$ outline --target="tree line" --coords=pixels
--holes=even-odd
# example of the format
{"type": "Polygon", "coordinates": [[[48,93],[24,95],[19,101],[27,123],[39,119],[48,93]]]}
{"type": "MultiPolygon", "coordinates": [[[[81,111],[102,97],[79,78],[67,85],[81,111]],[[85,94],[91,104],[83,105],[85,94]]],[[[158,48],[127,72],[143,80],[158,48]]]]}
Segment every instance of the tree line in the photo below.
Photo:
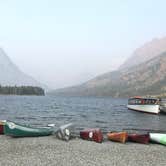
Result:
{"type": "Polygon", "coordinates": [[[40,88],[42,87],[27,86],[1,86],[0,84],[0,94],[5,95],[38,95],[42,96],[45,95],[44,89],[40,88]]]}

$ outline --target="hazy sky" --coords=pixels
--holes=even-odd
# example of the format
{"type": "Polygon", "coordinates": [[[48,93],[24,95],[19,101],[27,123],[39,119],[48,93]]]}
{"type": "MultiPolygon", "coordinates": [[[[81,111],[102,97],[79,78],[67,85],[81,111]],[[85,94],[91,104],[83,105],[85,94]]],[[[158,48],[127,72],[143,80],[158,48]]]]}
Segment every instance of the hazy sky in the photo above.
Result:
{"type": "Polygon", "coordinates": [[[133,51],[136,48],[155,37],[161,37],[166,35],[166,0],[0,0],[0,47],[2,47],[13,61],[21,70],[53,88],[57,88],[80,83],[85,81],[99,74],[116,69],[133,51]]]}

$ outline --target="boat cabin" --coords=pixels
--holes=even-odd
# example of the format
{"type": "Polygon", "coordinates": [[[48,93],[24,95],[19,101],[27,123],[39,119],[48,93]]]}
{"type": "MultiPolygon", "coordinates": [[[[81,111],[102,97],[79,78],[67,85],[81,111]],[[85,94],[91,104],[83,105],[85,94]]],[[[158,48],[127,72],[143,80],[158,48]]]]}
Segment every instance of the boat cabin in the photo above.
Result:
{"type": "Polygon", "coordinates": [[[155,105],[159,104],[159,99],[155,98],[147,98],[137,97],[133,97],[135,98],[131,98],[128,100],[128,104],[131,105],[155,105]]]}

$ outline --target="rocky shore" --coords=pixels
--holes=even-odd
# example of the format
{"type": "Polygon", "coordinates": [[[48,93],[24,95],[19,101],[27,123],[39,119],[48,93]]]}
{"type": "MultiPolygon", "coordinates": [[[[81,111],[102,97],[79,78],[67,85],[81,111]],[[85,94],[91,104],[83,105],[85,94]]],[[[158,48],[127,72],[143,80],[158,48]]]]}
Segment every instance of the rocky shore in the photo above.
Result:
{"type": "Polygon", "coordinates": [[[142,165],[147,166],[155,165],[159,166],[161,165],[165,166],[166,160],[165,153],[166,155],[166,147],[161,145],[153,144],[146,145],[131,143],[121,144],[107,141],[101,144],[89,141],[85,141],[80,139],[74,139],[68,142],[66,142],[59,140],[53,136],[47,137],[23,138],[13,138],[2,135],[0,138],[0,165],[7,166],[29,165],[34,166],[46,165],[53,166],[57,165],[58,166],[108,166],[138,166],[142,165]]]}

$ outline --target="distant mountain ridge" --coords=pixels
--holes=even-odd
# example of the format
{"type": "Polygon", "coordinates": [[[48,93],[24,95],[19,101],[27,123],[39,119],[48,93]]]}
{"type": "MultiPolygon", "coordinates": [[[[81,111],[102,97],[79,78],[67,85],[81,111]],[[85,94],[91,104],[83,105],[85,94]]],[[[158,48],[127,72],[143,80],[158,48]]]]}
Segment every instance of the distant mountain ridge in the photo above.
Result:
{"type": "Polygon", "coordinates": [[[6,54],[2,48],[0,48],[0,85],[5,86],[24,86],[42,86],[41,84],[30,76],[29,76],[21,71],[10,59],[6,54]]]}
{"type": "Polygon", "coordinates": [[[160,39],[156,38],[149,42],[144,44],[142,47],[137,48],[134,52],[119,68],[120,69],[122,69],[129,68],[129,67],[137,65],[147,61],[159,55],[164,52],[166,52],[166,37],[164,37],[160,39]]]}
{"type": "MultiPolygon", "coordinates": [[[[127,97],[135,95],[153,95],[166,93],[166,42],[166,38],[161,40],[165,42],[165,50],[162,43],[162,49],[159,48],[158,42],[156,48],[152,49],[157,51],[155,52],[160,54],[154,54],[154,51],[151,56],[150,51],[143,51],[141,55],[139,50],[148,50],[151,46],[153,42],[148,44],[148,43],[143,46],[143,48],[140,48],[136,51],[134,53],[129,60],[126,61],[117,71],[109,72],[99,76],[81,85],[57,90],[54,91],[53,94],[63,95],[82,96],[102,96],[123,97],[127,97]],[[132,63],[130,60],[137,59],[145,56],[145,52],[148,52],[144,59],[138,60],[132,65],[126,65],[132,63]],[[139,54],[135,54],[138,50],[139,54]]],[[[160,44],[160,40],[159,41],[160,44]]]]}

